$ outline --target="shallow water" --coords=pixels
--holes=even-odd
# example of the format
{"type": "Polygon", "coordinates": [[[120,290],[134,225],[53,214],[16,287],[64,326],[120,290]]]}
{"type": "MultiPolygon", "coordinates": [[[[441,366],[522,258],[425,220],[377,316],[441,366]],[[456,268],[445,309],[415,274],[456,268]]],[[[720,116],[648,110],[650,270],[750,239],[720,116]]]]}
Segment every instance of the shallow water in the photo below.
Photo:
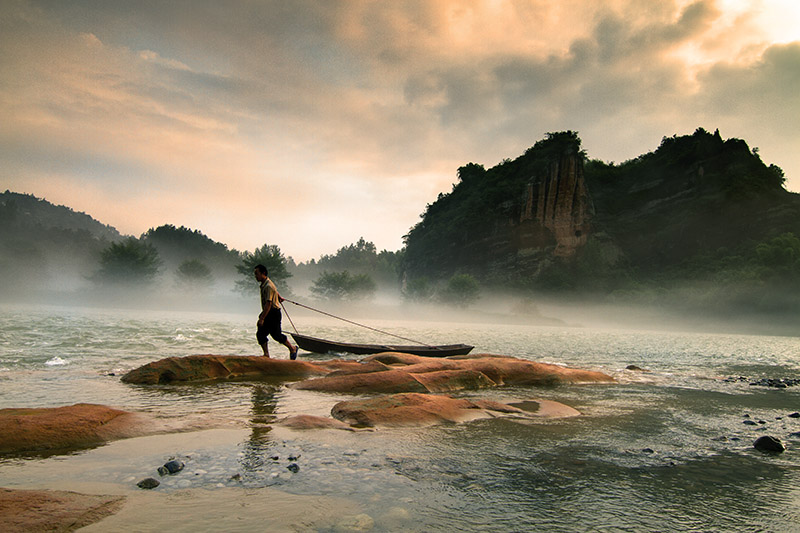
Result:
{"type": "MultiPolygon", "coordinates": [[[[337,431],[296,432],[270,425],[275,418],[302,413],[325,415],[344,395],[313,393],[265,383],[226,383],[205,385],[133,386],[120,383],[122,373],[155,359],[199,353],[256,354],[253,317],[241,315],[18,307],[4,307],[0,316],[0,407],[56,406],[82,402],[99,403],[147,413],[165,426],[194,429],[197,437],[164,444],[163,437],[132,439],[139,451],[123,461],[102,459],[125,442],[58,457],[0,460],[2,486],[48,486],[78,470],[116,486],[130,488],[172,456],[183,459],[187,468],[178,475],[165,477],[155,492],[277,489],[294,495],[347,498],[374,520],[374,530],[589,531],[797,531],[800,520],[800,436],[800,419],[786,416],[800,410],[800,386],[778,389],[749,385],[751,379],[800,377],[800,338],[510,325],[486,325],[367,319],[369,325],[436,344],[463,342],[476,345],[475,352],[498,353],[611,373],[620,383],[613,385],[580,385],[541,389],[513,388],[464,394],[506,400],[541,398],[559,401],[580,410],[584,416],[560,420],[485,419],[458,425],[352,433],[337,431]],[[764,455],[751,447],[754,440],[765,433],[781,438],[789,448],[781,455],[764,455]],[[625,371],[631,363],[650,372],[625,371]]],[[[343,340],[387,342],[375,333],[333,320],[292,312],[292,319],[306,334],[343,340]]],[[[218,525],[205,516],[202,528],[225,528],[226,514],[220,514],[218,525]]],[[[287,350],[272,343],[273,356],[287,358],[287,350]]],[[[301,358],[323,358],[301,352],[301,358]]]]}

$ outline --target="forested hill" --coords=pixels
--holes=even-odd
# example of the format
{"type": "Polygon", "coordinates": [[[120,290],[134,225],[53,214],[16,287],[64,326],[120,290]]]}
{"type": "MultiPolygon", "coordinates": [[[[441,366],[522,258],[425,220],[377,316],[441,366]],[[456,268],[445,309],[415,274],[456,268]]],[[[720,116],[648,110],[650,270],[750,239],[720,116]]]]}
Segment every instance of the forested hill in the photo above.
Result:
{"type": "Polygon", "coordinates": [[[515,160],[507,160],[489,170],[472,162],[458,169],[458,181],[449,194],[443,194],[428,206],[419,223],[406,236],[405,266],[407,278],[446,279],[456,273],[470,274],[485,284],[499,286],[548,290],[623,291],[657,286],[662,288],[682,282],[737,280],[753,285],[783,276],[800,274],[800,196],[785,191],[783,171],[775,165],[766,165],[743,139],[722,139],[718,131],[711,133],[701,128],[692,135],[665,137],[657,150],[618,165],[589,159],[576,132],[551,133],[515,160]],[[769,255],[768,247],[790,251],[769,255]]]}
{"type": "Polygon", "coordinates": [[[93,237],[100,239],[113,240],[121,238],[119,232],[111,226],[101,223],[85,213],[77,212],[66,206],[55,205],[47,201],[28,194],[17,193],[6,190],[0,197],[0,224],[8,228],[14,228],[18,231],[30,231],[43,232],[54,229],[78,232],[86,232],[93,237]]]}

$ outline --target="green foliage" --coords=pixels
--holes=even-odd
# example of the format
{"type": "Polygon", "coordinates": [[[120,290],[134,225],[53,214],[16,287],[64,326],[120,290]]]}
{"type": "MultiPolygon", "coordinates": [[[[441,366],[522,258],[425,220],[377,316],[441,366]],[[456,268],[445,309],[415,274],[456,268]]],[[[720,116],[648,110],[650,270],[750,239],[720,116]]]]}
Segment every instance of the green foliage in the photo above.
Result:
{"type": "Polygon", "coordinates": [[[163,255],[174,255],[182,258],[217,257],[236,256],[235,252],[229,251],[226,245],[213,241],[198,230],[192,230],[183,226],[177,228],[173,225],[167,224],[149,230],[141,236],[142,240],[154,246],[163,255]]]}
{"type": "Polygon", "coordinates": [[[251,252],[244,251],[241,255],[241,263],[236,265],[236,269],[243,279],[235,281],[235,285],[238,290],[246,295],[252,294],[258,290],[259,285],[254,276],[255,265],[262,264],[267,268],[269,277],[283,295],[288,295],[289,291],[285,281],[293,275],[287,269],[287,261],[277,245],[265,244],[251,252]]]}
{"type": "Polygon", "coordinates": [[[441,291],[440,296],[442,302],[455,306],[463,308],[467,307],[479,299],[480,295],[480,289],[479,284],[475,278],[468,274],[456,274],[449,279],[445,288],[441,291]]]}
{"type": "Polygon", "coordinates": [[[533,179],[544,176],[564,157],[577,155],[582,162],[585,157],[578,134],[572,131],[549,133],[517,159],[507,160],[486,171],[482,165],[470,163],[458,169],[458,180],[449,194],[440,194],[435,202],[428,205],[419,222],[404,236],[405,248],[403,267],[411,277],[427,276],[433,279],[443,279],[459,265],[467,265],[471,271],[483,268],[493,256],[493,252],[488,245],[496,233],[506,230],[510,221],[518,221],[527,200],[526,190],[533,179]]]}
{"type": "Polygon", "coordinates": [[[201,261],[197,259],[191,259],[181,263],[177,269],[175,274],[177,279],[176,282],[177,286],[185,290],[204,290],[209,288],[212,284],[214,280],[211,270],[201,261]]]}
{"type": "Polygon", "coordinates": [[[374,295],[376,288],[375,282],[367,274],[352,274],[346,270],[339,272],[332,272],[324,271],[314,282],[310,290],[317,298],[325,300],[360,300],[370,298],[374,295]]]}
{"type": "Polygon", "coordinates": [[[132,236],[118,243],[113,243],[101,252],[100,269],[93,278],[97,283],[108,285],[147,285],[153,282],[159,270],[161,262],[157,252],[153,246],[142,242],[132,236]]]}
{"type": "Polygon", "coordinates": [[[407,282],[402,294],[404,299],[413,302],[427,302],[432,300],[435,294],[435,287],[433,286],[428,278],[423,276],[418,278],[413,279],[407,282]]]}
{"type": "Polygon", "coordinates": [[[800,240],[792,233],[785,233],[766,242],[760,243],[756,248],[756,253],[760,264],[763,268],[761,275],[762,279],[769,280],[795,281],[800,280],[800,240]]]}

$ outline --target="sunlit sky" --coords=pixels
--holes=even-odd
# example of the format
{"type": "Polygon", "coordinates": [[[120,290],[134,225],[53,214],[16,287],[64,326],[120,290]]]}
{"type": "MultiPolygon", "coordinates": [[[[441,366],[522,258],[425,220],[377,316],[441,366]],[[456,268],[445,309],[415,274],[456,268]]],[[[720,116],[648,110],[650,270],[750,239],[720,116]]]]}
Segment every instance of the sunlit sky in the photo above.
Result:
{"type": "Polygon", "coordinates": [[[410,227],[438,193],[450,191],[458,167],[472,161],[490,167],[521,154],[549,131],[577,130],[590,157],[620,162],[657,148],[663,136],[690,134],[698,127],[746,140],[766,161],[785,169],[788,190],[800,192],[800,0],[612,0],[226,1],[0,0],[0,189],[28,193],[83,212],[132,236],[166,223],[187,226],[241,251],[272,243],[299,262],[321,256],[364,237],[380,249],[397,250],[410,227]]]}

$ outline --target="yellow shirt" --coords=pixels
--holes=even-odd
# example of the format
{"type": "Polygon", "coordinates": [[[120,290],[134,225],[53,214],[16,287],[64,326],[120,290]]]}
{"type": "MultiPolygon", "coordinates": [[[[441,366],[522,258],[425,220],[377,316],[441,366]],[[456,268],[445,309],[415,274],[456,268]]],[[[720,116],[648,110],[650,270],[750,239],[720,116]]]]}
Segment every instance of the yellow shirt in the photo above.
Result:
{"type": "Polygon", "coordinates": [[[281,308],[277,289],[273,283],[268,277],[260,283],[260,290],[262,310],[263,311],[267,309],[268,303],[272,302],[272,308],[279,309],[281,308]]]}

